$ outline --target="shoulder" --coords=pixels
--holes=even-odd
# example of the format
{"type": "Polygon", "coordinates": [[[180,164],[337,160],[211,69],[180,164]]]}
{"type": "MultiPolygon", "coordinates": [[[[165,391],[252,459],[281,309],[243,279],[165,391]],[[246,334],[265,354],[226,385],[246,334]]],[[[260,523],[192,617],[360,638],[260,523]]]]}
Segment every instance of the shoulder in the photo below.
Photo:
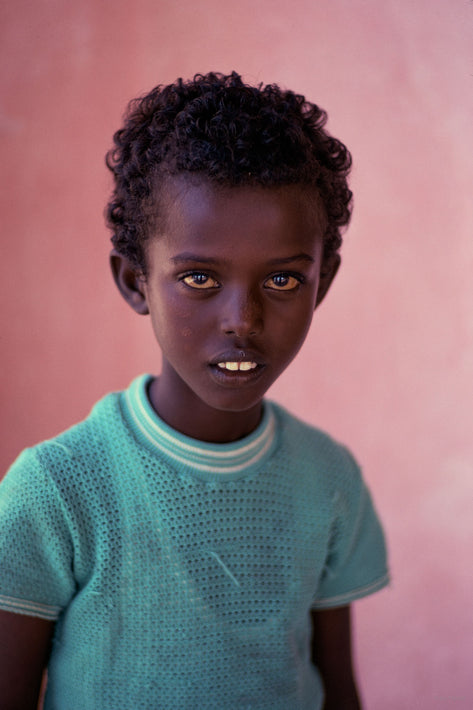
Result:
{"type": "Polygon", "coordinates": [[[69,460],[79,461],[93,456],[97,450],[102,449],[108,439],[113,439],[115,431],[122,425],[122,417],[120,403],[122,392],[106,394],[93,407],[85,419],[69,428],[55,437],[45,441],[32,449],[33,453],[41,459],[48,459],[54,461],[63,458],[69,460]]]}
{"type": "Polygon", "coordinates": [[[58,492],[74,485],[79,485],[82,478],[81,473],[97,474],[97,460],[103,460],[113,445],[114,433],[123,425],[120,410],[120,393],[111,393],[99,400],[85,419],[56,436],[23,450],[11,466],[2,482],[3,491],[23,488],[24,489],[33,488],[38,496],[42,488],[56,488],[58,492]]]}
{"type": "Polygon", "coordinates": [[[52,437],[24,450],[20,456],[26,456],[33,459],[49,458],[53,461],[64,457],[69,459],[82,456],[96,440],[105,437],[108,431],[114,427],[115,422],[120,421],[120,412],[119,401],[121,393],[109,393],[96,402],[87,416],[81,421],[52,437]]]}
{"type": "Polygon", "coordinates": [[[275,417],[280,440],[279,455],[286,457],[292,462],[292,466],[297,465],[303,469],[308,469],[312,476],[320,475],[329,479],[334,483],[345,485],[350,482],[355,486],[361,483],[361,473],[360,468],[354,457],[347,447],[339,442],[326,432],[303,421],[289,412],[282,406],[273,402],[269,402],[275,417]]]}
{"type": "Polygon", "coordinates": [[[121,412],[121,397],[118,393],[108,395],[99,401],[84,420],[55,437],[24,450],[10,468],[0,485],[0,515],[3,534],[6,526],[11,530],[11,536],[20,538],[20,529],[23,535],[38,536],[46,541],[60,540],[61,551],[75,551],[76,560],[88,559],[88,550],[94,543],[94,531],[107,529],[107,519],[115,519],[112,512],[116,510],[126,476],[119,474],[113,453],[121,451],[122,447],[116,444],[124,439],[122,432],[127,430],[121,412]]]}

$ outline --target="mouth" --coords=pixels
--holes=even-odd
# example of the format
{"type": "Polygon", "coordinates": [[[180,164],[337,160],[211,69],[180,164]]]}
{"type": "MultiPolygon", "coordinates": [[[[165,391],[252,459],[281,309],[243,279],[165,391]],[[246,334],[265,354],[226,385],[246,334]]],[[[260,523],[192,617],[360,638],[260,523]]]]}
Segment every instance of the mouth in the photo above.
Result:
{"type": "Polygon", "coordinates": [[[249,383],[259,378],[265,368],[265,364],[257,354],[242,350],[224,353],[216,357],[210,364],[211,369],[216,379],[220,384],[227,385],[242,385],[249,383]]]}

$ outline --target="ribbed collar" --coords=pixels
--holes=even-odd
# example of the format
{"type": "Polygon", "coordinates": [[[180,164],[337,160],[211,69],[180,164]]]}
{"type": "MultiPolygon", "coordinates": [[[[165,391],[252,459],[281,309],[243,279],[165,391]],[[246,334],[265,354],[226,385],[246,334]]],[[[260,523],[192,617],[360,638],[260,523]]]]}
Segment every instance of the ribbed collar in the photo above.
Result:
{"type": "Polygon", "coordinates": [[[256,430],[246,437],[235,442],[220,444],[205,442],[185,436],[169,426],[159,417],[150,404],[147,393],[147,388],[151,379],[151,375],[142,375],[133,381],[125,393],[125,404],[134,426],[147,443],[158,449],[168,457],[196,471],[214,474],[234,474],[252,467],[263,459],[272,448],[275,438],[275,417],[270,403],[265,402],[262,419],[256,430]]]}

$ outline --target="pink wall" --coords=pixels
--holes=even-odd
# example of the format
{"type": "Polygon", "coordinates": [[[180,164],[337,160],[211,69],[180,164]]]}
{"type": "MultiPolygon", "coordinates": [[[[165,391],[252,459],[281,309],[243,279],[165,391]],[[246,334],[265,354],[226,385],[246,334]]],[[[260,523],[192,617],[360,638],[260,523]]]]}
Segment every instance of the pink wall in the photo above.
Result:
{"type": "Polygon", "coordinates": [[[331,130],[347,142],[356,158],[352,182],[357,206],[344,251],[344,267],[330,296],[319,313],[305,349],[271,394],[291,409],[346,441],[358,454],[387,527],[394,581],[390,589],[356,605],[357,656],[367,710],[471,708],[473,704],[471,677],[471,562],[473,441],[471,419],[473,369],[472,340],[472,137],[473,9],[465,0],[330,0],[259,0],[180,2],[173,0],[82,0],[21,0],[2,4],[0,45],[2,157],[2,255],[1,302],[4,307],[1,337],[2,471],[22,447],[54,434],[85,415],[93,401],[112,388],[123,388],[137,372],[159,369],[148,322],[133,315],[119,299],[107,271],[108,236],[101,215],[110,183],[102,162],[127,100],[159,83],[199,71],[239,69],[250,80],[276,81],[302,92],[329,110],[331,130]]]}

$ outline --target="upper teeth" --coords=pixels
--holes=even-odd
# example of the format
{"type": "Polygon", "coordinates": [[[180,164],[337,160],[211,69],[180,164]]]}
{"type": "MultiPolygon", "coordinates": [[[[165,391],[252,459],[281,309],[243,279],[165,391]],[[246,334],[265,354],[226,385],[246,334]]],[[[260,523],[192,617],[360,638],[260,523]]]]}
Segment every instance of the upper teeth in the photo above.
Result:
{"type": "Polygon", "coordinates": [[[257,364],[254,362],[221,362],[217,364],[219,368],[228,370],[233,371],[246,371],[251,370],[257,367],[257,364]]]}

